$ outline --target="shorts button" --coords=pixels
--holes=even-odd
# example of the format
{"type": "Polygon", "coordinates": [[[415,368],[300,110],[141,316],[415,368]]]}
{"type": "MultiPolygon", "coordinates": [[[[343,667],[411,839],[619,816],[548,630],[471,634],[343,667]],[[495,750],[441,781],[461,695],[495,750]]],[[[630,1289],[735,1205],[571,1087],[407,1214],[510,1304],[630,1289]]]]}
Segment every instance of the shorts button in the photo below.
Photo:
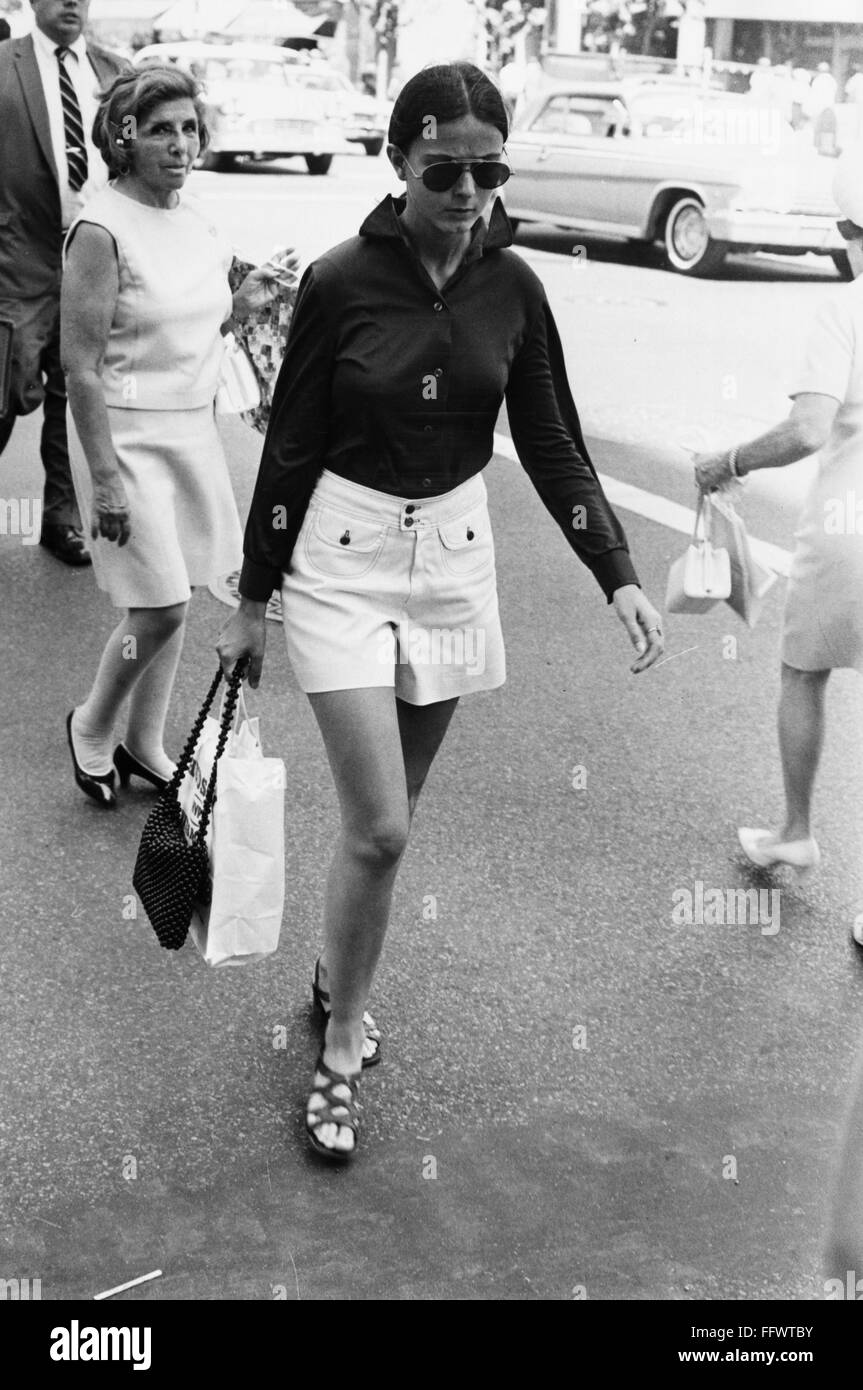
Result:
{"type": "Polygon", "coordinates": [[[428,488],[432,486],[431,480],[428,478],[424,478],[421,482],[421,487],[428,488]]]}
{"type": "Polygon", "coordinates": [[[412,527],[414,523],[413,517],[406,517],[405,522],[405,527],[412,527]]]}
{"type": "Polygon", "coordinates": [[[439,312],[443,309],[443,305],[441,301],[436,301],[433,306],[434,312],[439,312]]]}
{"type": "Polygon", "coordinates": [[[405,507],[405,513],[409,514],[413,513],[416,509],[415,504],[407,504],[405,507]]]}

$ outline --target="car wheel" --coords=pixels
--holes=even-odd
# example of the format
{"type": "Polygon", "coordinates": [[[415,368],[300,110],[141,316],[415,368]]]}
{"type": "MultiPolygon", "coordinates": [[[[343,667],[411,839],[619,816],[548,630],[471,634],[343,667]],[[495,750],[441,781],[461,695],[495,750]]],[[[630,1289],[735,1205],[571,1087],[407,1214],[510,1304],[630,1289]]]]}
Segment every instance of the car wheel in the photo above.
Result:
{"type": "Polygon", "coordinates": [[[332,163],[333,155],[315,155],[307,154],[304,156],[309,174],[314,175],[326,175],[330,168],[332,163]]]}
{"type": "Polygon", "coordinates": [[[205,170],[213,172],[228,172],[234,167],[235,157],[230,154],[218,151],[207,151],[200,160],[200,167],[205,170]]]}
{"type": "Polygon", "coordinates": [[[831,252],[831,258],[838,273],[843,280],[850,281],[854,278],[853,272],[847,252],[843,251],[831,252]]]}
{"type": "Polygon", "coordinates": [[[377,157],[381,153],[384,141],[382,137],[366,140],[362,142],[367,156],[377,157]]]}
{"type": "Polygon", "coordinates": [[[686,195],[678,198],[670,207],[665,218],[662,233],[665,261],[667,267],[678,273],[697,277],[710,276],[721,268],[728,250],[727,243],[716,241],[710,237],[703,207],[700,201],[693,195],[686,195]]]}

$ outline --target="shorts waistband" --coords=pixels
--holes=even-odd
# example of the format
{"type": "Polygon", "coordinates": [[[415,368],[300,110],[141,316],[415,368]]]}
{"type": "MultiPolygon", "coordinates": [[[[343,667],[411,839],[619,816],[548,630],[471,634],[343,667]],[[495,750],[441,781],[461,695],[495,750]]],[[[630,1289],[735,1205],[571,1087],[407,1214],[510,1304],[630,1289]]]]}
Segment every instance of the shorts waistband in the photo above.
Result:
{"type": "Polygon", "coordinates": [[[487,489],[481,473],[477,473],[465,482],[443,494],[418,500],[396,496],[352,482],[324,469],[319,477],[311,500],[341,505],[359,517],[388,525],[401,530],[440,525],[459,518],[469,511],[487,502],[487,489]]]}

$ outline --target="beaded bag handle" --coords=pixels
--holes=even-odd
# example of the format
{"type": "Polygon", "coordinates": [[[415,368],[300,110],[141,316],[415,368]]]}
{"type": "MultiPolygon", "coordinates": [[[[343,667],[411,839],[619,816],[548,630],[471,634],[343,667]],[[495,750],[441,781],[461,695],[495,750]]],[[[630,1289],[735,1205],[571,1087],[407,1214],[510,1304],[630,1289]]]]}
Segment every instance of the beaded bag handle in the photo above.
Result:
{"type": "MultiPolygon", "coordinates": [[[[219,736],[211,775],[205,796],[200,822],[192,843],[203,844],[215,797],[218,762],[224,750],[233,722],[234,712],[247,662],[245,658],[236,663],[228,679],[228,689],[221,714],[219,736]]],[[[196,719],[173,776],[163,795],[178,802],[178,789],[187,771],[223,675],[221,665],[216,673],[196,719]]]]}

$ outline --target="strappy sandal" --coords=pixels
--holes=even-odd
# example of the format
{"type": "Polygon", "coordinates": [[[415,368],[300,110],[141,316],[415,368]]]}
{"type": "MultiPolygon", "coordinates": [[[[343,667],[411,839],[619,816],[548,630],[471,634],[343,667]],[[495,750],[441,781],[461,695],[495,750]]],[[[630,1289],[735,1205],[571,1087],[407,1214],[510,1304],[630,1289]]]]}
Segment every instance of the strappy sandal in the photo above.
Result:
{"type": "MultiPolygon", "coordinates": [[[[365,1037],[363,1047],[362,1068],[367,1069],[378,1064],[381,1060],[381,1034],[371,1014],[365,1011],[363,1018],[365,1037]]],[[[330,995],[320,987],[319,981],[320,967],[320,956],[316,962],[312,990],[314,1002],[320,1010],[325,1022],[330,1017],[330,995]]]]}
{"type": "Polygon", "coordinates": [[[322,1096],[325,1103],[319,1107],[306,1110],[306,1127],[310,1142],[315,1150],[327,1159],[342,1162],[352,1159],[357,1150],[359,1126],[359,1113],[358,1091],[361,1071],[349,1075],[336,1072],[325,1063],[322,1051],[316,1062],[316,1075],[321,1072],[329,1079],[326,1085],[320,1085],[315,1081],[309,1097],[322,1096]],[[319,1129],[327,1124],[350,1129],[354,1136],[353,1146],[349,1150],[340,1149],[324,1144],[318,1136],[319,1129]],[[335,1087],[346,1087],[350,1093],[349,1099],[335,1095],[335,1087]]]}

